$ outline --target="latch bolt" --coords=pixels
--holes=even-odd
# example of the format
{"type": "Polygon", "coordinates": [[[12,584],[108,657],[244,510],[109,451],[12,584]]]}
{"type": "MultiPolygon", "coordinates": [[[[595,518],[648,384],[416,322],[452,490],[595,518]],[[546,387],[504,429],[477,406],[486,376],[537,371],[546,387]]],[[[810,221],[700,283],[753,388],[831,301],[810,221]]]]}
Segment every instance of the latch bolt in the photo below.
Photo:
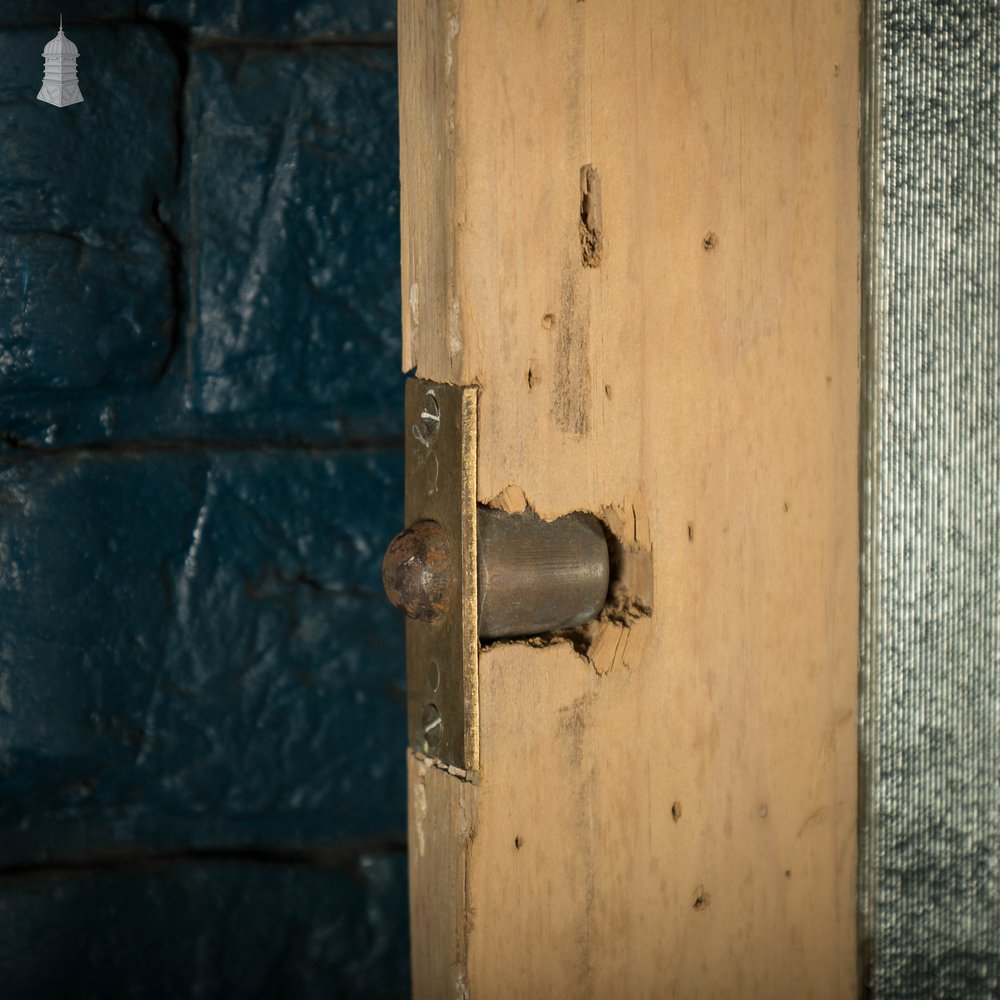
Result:
{"type": "MultiPolygon", "coordinates": [[[[478,634],[481,639],[528,636],[579,626],[599,615],[606,600],[609,582],[609,554],[605,533],[598,518],[577,512],[547,523],[530,511],[514,514],[481,506],[477,510],[478,634]]],[[[383,563],[383,582],[390,601],[415,621],[431,622],[445,614],[453,571],[447,534],[436,521],[422,520],[397,535],[389,545],[383,563]]]]}
{"type": "Polygon", "coordinates": [[[574,513],[547,523],[530,511],[513,514],[477,505],[478,387],[454,385],[413,378],[405,386],[406,439],[405,530],[390,543],[383,562],[383,582],[390,601],[406,613],[407,683],[407,722],[410,746],[448,766],[475,773],[479,766],[479,640],[535,635],[578,626],[600,614],[609,588],[609,551],[602,523],[590,514],[574,513]]]}

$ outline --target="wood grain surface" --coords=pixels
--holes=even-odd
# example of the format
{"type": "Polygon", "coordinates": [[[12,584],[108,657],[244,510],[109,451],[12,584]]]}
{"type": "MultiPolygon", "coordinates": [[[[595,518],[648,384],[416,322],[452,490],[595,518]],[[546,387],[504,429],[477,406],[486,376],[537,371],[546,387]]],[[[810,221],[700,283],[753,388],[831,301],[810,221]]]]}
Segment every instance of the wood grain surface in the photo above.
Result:
{"type": "Polygon", "coordinates": [[[415,987],[417,997],[846,997],[855,994],[858,286],[858,11],[856,3],[802,4],[761,0],[690,4],[590,0],[404,0],[400,5],[404,365],[433,380],[480,384],[478,499],[514,510],[528,504],[546,518],[582,509],[604,517],[625,558],[623,610],[593,628],[584,654],[567,642],[493,644],[480,655],[480,768],[475,784],[436,771],[434,792],[411,772],[411,813],[418,787],[426,801],[420,824],[435,850],[411,851],[415,987]],[[456,960],[445,976],[439,946],[456,960]]]}

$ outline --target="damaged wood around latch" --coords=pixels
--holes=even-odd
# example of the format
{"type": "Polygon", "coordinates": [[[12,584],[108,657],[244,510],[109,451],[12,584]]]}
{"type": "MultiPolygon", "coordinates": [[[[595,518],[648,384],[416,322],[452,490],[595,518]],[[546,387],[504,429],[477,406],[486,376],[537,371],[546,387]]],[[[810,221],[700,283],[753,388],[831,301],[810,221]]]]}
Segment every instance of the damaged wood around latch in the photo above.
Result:
{"type": "Polygon", "coordinates": [[[408,731],[411,747],[444,763],[472,773],[478,768],[480,641],[548,635],[582,627],[606,611],[612,563],[604,522],[588,512],[575,512],[548,522],[529,510],[513,513],[477,504],[478,387],[444,384],[413,378],[406,385],[406,424],[405,529],[389,545],[383,563],[383,582],[390,601],[406,613],[408,731]]]}

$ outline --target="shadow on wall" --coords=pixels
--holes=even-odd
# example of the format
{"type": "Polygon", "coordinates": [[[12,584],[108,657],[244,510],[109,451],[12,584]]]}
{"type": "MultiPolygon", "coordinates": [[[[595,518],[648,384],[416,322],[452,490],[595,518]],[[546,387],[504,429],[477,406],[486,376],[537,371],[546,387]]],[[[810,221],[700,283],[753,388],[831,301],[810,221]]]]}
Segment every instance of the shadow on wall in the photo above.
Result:
{"type": "Polygon", "coordinates": [[[409,993],[405,866],[405,722],[402,626],[381,595],[378,556],[401,522],[402,479],[395,2],[127,2],[14,2],[0,4],[0,503],[0,952],[7,994],[20,997],[403,997],[409,993]],[[38,101],[44,44],[55,35],[60,14],[76,47],[83,103],[61,108],[38,101]]]}

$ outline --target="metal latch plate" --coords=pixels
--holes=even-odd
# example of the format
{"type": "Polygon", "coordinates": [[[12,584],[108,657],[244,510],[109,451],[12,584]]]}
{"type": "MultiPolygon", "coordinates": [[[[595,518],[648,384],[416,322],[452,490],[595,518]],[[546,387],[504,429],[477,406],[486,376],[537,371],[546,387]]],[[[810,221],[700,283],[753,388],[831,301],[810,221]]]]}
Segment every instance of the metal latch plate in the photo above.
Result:
{"type": "Polygon", "coordinates": [[[474,386],[454,386],[411,377],[405,388],[406,444],[405,521],[408,526],[425,519],[438,522],[449,540],[452,575],[444,615],[431,622],[406,620],[408,728],[410,745],[442,762],[468,771],[478,768],[479,721],[477,599],[477,459],[478,389],[474,386]]]}

